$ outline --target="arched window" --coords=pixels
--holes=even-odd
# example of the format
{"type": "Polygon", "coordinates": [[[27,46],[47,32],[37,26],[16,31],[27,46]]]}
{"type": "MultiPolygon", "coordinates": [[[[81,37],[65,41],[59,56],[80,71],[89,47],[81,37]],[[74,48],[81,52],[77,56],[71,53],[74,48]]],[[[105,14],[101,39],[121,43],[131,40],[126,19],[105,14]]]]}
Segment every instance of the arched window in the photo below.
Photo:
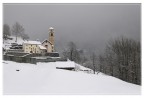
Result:
{"type": "Polygon", "coordinates": [[[51,33],[51,36],[53,36],[53,33],[51,33]]]}
{"type": "Polygon", "coordinates": [[[45,45],[46,48],[48,48],[48,45],[45,45]]]}

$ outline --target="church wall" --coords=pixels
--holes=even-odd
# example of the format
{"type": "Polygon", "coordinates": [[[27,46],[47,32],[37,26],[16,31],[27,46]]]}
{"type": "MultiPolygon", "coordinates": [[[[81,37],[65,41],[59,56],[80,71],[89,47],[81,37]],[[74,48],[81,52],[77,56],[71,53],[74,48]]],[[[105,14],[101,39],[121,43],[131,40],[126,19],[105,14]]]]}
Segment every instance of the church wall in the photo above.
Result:
{"type": "Polygon", "coordinates": [[[45,42],[42,44],[45,48],[45,45],[48,45],[47,52],[52,52],[52,48],[51,44],[47,42],[48,43],[45,42]]]}

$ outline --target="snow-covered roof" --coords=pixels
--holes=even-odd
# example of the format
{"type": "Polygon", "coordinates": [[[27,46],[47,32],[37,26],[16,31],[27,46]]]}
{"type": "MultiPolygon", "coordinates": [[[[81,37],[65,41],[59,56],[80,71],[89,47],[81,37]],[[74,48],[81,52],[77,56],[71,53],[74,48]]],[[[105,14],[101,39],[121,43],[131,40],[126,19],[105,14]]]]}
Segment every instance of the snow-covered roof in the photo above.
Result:
{"type": "Polygon", "coordinates": [[[41,45],[41,42],[37,41],[24,41],[23,44],[34,44],[41,45]]]}
{"type": "Polygon", "coordinates": [[[46,49],[44,46],[40,45],[38,45],[40,49],[46,49]]]}
{"type": "Polygon", "coordinates": [[[49,40],[45,39],[42,43],[42,44],[46,41],[50,43],[52,46],[52,44],[49,40]]]}
{"type": "Polygon", "coordinates": [[[52,27],[48,28],[51,29],[55,29],[52,27]]]}
{"type": "Polygon", "coordinates": [[[61,68],[74,68],[75,67],[75,63],[73,62],[69,62],[71,61],[65,62],[57,61],[56,63],[56,67],[61,68]]]}

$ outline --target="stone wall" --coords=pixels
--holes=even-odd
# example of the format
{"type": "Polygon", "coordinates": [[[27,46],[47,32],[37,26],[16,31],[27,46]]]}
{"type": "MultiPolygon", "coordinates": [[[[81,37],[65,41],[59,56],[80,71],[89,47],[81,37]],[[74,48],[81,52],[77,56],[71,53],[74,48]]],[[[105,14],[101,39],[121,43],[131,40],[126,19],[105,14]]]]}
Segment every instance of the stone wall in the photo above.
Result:
{"type": "Polygon", "coordinates": [[[5,53],[7,54],[3,55],[3,59],[6,60],[13,61],[21,63],[29,63],[36,64],[38,62],[50,62],[63,61],[67,61],[67,59],[62,58],[58,57],[56,57],[60,55],[57,53],[52,53],[46,54],[49,56],[43,56],[40,54],[34,53],[36,54],[22,53],[8,52],[10,53],[5,53]]]}
{"type": "Polygon", "coordinates": [[[17,52],[9,52],[5,53],[5,55],[9,55],[18,56],[23,56],[27,54],[29,54],[29,53],[17,52]]]}
{"type": "Polygon", "coordinates": [[[46,53],[45,56],[55,57],[59,57],[59,53],[55,52],[51,52],[53,53],[46,53]]]}

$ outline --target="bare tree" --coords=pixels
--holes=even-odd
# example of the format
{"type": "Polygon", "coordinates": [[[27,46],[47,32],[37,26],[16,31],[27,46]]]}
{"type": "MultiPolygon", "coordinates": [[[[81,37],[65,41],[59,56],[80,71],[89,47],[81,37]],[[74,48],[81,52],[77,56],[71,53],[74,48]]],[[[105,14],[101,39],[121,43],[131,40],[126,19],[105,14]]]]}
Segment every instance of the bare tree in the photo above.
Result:
{"type": "Polygon", "coordinates": [[[69,42],[68,45],[69,49],[68,47],[69,55],[69,59],[73,61],[74,61],[75,58],[76,60],[76,50],[77,52],[76,48],[76,44],[75,46],[74,42],[69,42]]]}
{"type": "Polygon", "coordinates": [[[11,35],[10,28],[8,24],[4,24],[3,27],[3,38],[5,39],[9,38],[7,37],[11,35]]]}
{"type": "Polygon", "coordinates": [[[17,41],[17,36],[19,36],[20,34],[20,37],[23,32],[24,34],[24,29],[22,25],[21,25],[17,22],[13,25],[12,30],[13,33],[16,37],[16,43],[17,41]]]}
{"type": "Polygon", "coordinates": [[[97,66],[97,61],[96,63],[97,59],[96,54],[93,52],[91,55],[90,60],[91,58],[92,64],[92,68],[94,72],[94,74],[95,74],[97,66]]]}
{"type": "Polygon", "coordinates": [[[105,67],[105,59],[103,55],[99,55],[98,62],[99,60],[98,66],[99,66],[98,70],[101,72],[105,73],[106,72],[105,67]]]}
{"type": "Polygon", "coordinates": [[[132,83],[139,84],[141,83],[141,75],[140,71],[141,73],[140,56],[140,42],[136,42],[135,40],[126,38],[125,37],[122,37],[118,38],[114,40],[109,41],[109,42],[106,47],[105,56],[105,61],[107,66],[104,66],[108,68],[107,72],[105,73],[108,74],[109,74],[109,75],[117,77],[121,79],[132,83]]]}
{"type": "Polygon", "coordinates": [[[70,59],[68,60],[75,61],[77,63],[81,63],[81,58],[80,53],[81,55],[81,50],[80,50],[77,48],[75,43],[73,42],[69,42],[66,49],[64,49],[63,53],[62,53],[64,57],[70,59]]]}
{"type": "Polygon", "coordinates": [[[22,33],[21,36],[23,39],[24,40],[28,40],[29,38],[28,34],[22,33]]]}

